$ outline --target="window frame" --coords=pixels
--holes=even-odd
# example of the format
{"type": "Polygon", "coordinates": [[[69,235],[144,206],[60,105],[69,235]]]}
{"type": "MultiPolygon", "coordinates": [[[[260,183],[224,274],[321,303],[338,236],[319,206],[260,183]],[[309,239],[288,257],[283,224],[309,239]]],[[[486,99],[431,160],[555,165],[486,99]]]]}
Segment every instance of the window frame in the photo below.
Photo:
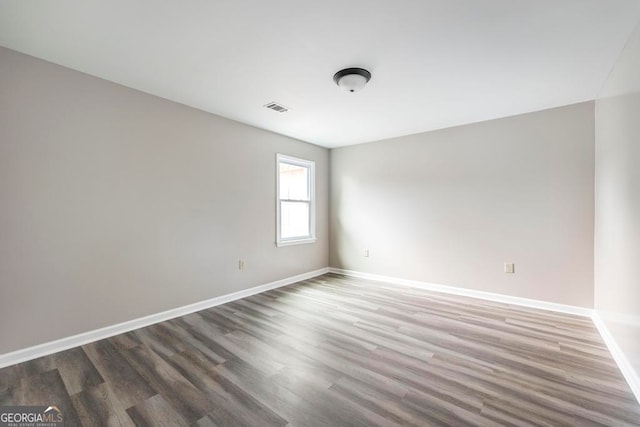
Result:
{"type": "Polygon", "coordinates": [[[277,153],[276,158],[276,245],[279,247],[284,246],[313,243],[316,241],[316,222],[315,207],[316,203],[315,196],[315,161],[303,159],[277,153]],[[281,199],[280,194],[280,163],[303,167],[308,169],[308,189],[309,199],[308,201],[281,199]],[[309,207],[309,235],[300,237],[282,238],[281,233],[281,206],[282,202],[293,202],[308,203],[309,207]]]}

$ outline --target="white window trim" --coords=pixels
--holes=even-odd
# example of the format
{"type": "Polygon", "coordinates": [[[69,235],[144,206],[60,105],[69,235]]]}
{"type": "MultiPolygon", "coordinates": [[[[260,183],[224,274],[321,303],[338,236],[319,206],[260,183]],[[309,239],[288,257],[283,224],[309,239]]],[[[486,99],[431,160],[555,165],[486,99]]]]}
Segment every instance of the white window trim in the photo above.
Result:
{"type": "Polygon", "coordinates": [[[276,160],[276,205],[277,209],[276,220],[276,243],[277,247],[312,243],[316,241],[316,228],[315,173],[315,162],[310,160],[306,160],[277,153],[276,160]],[[280,187],[280,170],[279,166],[281,162],[309,168],[309,192],[310,198],[309,202],[310,232],[310,236],[282,239],[281,236],[281,210],[280,187]]]}

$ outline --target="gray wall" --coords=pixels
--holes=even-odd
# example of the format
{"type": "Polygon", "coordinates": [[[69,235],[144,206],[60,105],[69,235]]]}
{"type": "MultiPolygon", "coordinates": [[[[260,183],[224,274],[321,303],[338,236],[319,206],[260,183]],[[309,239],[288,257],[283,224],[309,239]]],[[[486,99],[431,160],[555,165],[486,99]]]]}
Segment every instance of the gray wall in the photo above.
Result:
{"type": "Polygon", "coordinates": [[[330,265],[334,267],[585,307],[593,307],[594,145],[594,103],[577,105],[373,143],[331,150],[330,265]],[[503,273],[503,262],[515,262],[516,274],[503,273]],[[370,258],[363,257],[364,248],[370,249],[370,258]]]}
{"type": "Polygon", "coordinates": [[[0,48],[0,303],[0,353],[19,349],[322,268],[328,266],[328,150],[246,126],[2,48],[0,48]],[[275,248],[275,159],[276,151],[317,161],[317,240],[316,244],[275,248]],[[246,260],[246,270],[238,271],[238,259],[246,260]]]}
{"type": "Polygon", "coordinates": [[[596,172],[595,301],[595,307],[636,372],[640,375],[640,27],[638,27],[626,46],[603,90],[601,98],[596,101],[596,172]]]}

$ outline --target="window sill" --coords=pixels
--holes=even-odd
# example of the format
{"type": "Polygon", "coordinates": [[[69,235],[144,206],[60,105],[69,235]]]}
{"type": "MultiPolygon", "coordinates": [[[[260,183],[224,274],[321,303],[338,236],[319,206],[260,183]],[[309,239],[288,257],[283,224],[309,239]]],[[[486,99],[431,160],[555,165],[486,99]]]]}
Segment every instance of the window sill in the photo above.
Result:
{"type": "Polygon", "coordinates": [[[313,243],[317,240],[314,236],[313,238],[308,238],[292,240],[287,240],[276,242],[276,246],[279,247],[296,245],[313,243]]]}

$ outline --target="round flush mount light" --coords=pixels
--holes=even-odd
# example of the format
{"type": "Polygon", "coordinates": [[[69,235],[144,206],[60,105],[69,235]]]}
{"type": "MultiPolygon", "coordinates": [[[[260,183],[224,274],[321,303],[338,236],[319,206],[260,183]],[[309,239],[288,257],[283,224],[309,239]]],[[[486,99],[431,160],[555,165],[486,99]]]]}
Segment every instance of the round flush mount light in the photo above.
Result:
{"type": "Polygon", "coordinates": [[[359,68],[347,68],[337,72],[333,78],[337,85],[349,92],[356,92],[362,89],[371,78],[371,73],[365,69],[359,68]]]}

